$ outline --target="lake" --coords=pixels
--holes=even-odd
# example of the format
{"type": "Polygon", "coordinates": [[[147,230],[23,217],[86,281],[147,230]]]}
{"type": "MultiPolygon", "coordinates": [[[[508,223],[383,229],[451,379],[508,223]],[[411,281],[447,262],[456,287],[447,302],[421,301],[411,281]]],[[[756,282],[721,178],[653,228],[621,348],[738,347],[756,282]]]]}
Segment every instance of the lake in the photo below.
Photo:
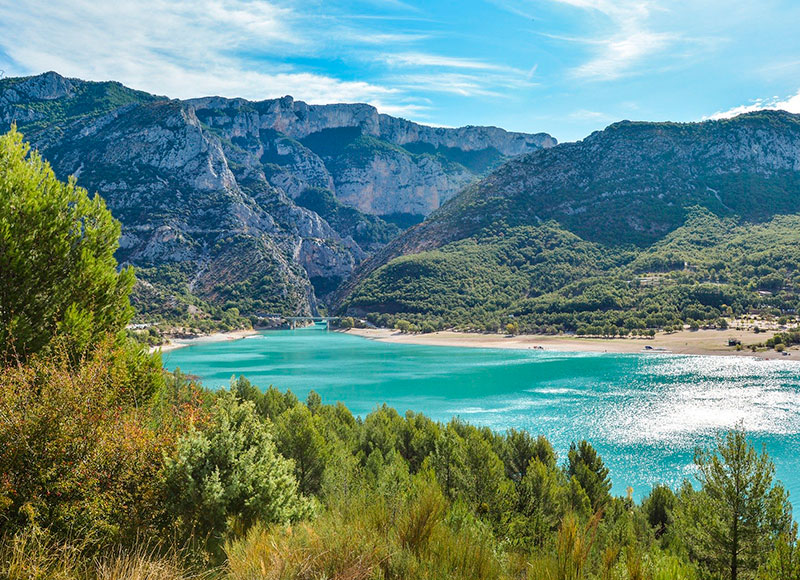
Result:
{"type": "Polygon", "coordinates": [[[363,416],[384,402],[402,413],[409,408],[443,422],[455,417],[500,431],[513,427],[548,436],[563,460],[571,441],[585,438],[597,447],[610,469],[615,494],[623,494],[629,485],[639,499],[657,482],[678,486],[684,478],[693,478],[692,458],[695,447],[712,445],[715,434],[742,421],[757,445],[765,444],[792,499],[800,498],[800,362],[762,361],[745,357],[710,357],[657,354],[590,354],[527,350],[482,349],[381,343],[359,337],[309,328],[292,331],[270,331],[240,340],[197,344],[163,354],[165,366],[198,376],[207,387],[227,386],[233,375],[245,375],[253,384],[291,390],[303,400],[312,388],[328,403],[342,401],[355,414],[363,416]]]}

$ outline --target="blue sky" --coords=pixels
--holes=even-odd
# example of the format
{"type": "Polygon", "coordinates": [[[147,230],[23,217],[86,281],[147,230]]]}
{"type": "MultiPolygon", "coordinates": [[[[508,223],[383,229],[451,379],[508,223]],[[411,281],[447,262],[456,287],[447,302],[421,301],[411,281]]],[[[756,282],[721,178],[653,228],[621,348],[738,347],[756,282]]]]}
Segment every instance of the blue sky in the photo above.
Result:
{"type": "Polygon", "coordinates": [[[465,0],[459,1],[367,0],[350,2],[330,0],[147,0],[107,2],[103,0],[0,0],[0,67],[7,77],[55,70],[65,75],[97,80],[115,79],[136,88],[180,98],[215,94],[260,99],[288,95],[313,103],[370,102],[382,111],[424,123],[449,126],[481,124],[528,132],[547,131],[562,141],[576,140],[619,119],[690,121],[729,115],[754,108],[777,107],[800,113],[800,2],[796,0],[721,1],[713,0],[465,0]]]}

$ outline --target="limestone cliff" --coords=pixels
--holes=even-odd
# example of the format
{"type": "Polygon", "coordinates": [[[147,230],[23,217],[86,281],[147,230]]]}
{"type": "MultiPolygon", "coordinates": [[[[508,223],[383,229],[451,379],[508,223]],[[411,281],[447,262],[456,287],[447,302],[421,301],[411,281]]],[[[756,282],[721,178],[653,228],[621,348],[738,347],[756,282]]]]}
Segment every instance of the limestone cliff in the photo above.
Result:
{"type": "Polygon", "coordinates": [[[0,79],[0,131],[14,123],[50,162],[61,179],[74,174],[79,184],[102,195],[123,226],[118,259],[136,265],[142,283],[137,287],[136,304],[143,312],[172,318],[192,313],[219,315],[232,307],[247,315],[269,312],[316,313],[320,299],[333,290],[370,254],[398,235],[400,228],[375,216],[422,218],[459,190],[510,156],[554,144],[550,136],[516,134],[493,128],[437,129],[386,116],[367,105],[310,105],[288,98],[256,102],[215,97],[178,101],[133,90],[113,82],[95,83],[48,73],[36,77],[0,79]]]}

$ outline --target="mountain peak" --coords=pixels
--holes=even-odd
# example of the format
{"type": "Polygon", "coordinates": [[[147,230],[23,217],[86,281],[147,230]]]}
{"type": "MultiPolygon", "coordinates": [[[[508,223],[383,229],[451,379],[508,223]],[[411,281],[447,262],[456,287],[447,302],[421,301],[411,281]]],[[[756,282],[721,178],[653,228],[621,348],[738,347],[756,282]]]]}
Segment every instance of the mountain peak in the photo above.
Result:
{"type": "Polygon", "coordinates": [[[56,72],[52,71],[48,71],[39,75],[15,79],[19,81],[14,86],[14,90],[21,98],[33,100],[54,100],[62,98],[69,98],[73,96],[75,91],[75,81],[64,77],[56,72]]]}

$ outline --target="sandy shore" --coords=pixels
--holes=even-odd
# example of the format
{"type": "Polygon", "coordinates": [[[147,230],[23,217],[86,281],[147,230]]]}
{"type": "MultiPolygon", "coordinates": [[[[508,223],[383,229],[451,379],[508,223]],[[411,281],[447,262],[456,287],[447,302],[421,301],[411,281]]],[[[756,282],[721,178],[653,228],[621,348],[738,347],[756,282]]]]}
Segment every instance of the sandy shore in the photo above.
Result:
{"type": "Polygon", "coordinates": [[[789,355],[785,356],[772,350],[754,353],[747,348],[740,351],[728,346],[728,338],[738,339],[744,345],[762,342],[771,337],[773,333],[756,333],[749,331],[725,330],[709,330],[685,331],[666,334],[657,334],[653,339],[635,338],[624,338],[606,339],[551,335],[530,335],[506,336],[499,334],[466,333],[446,331],[427,334],[403,334],[398,331],[386,329],[350,329],[347,333],[390,343],[487,348],[533,349],[539,347],[545,350],[571,352],[640,353],[647,344],[654,349],[663,349],[675,354],[739,356],[759,357],[765,359],[800,360],[800,350],[796,347],[787,350],[789,355]]]}
{"type": "Polygon", "coordinates": [[[249,330],[240,330],[228,332],[221,332],[200,336],[195,338],[181,339],[173,339],[163,345],[151,347],[150,352],[158,351],[166,352],[195,344],[236,340],[244,338],[258,333],[250,328],[249,330]]]}

